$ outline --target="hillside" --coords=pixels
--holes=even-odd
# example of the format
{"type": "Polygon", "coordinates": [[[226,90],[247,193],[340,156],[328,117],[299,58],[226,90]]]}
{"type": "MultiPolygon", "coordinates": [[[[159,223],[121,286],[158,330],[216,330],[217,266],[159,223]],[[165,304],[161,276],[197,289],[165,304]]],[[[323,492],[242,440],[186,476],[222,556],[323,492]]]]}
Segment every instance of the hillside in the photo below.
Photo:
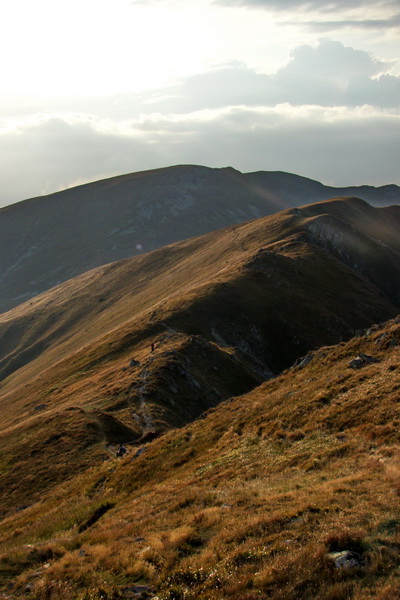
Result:
{"type": "Polygon", "coordinates": [[[338,198],[288,210],[90,270],[0,315],[0,600],[30,597],[36,600],[117,600],[146,597],[155,600],[235,599],[312,600],[395,600],[399,591],[399,386],[400,206],[376,208],[357,198],[338,198]],[[118,461],[114,455],[119,442],[127,443],[128,456],[118,461]],[[351,566],[335,568],[335,560],[352,560],[351,566]]]}
{"type": "MultiPolygon", "coordinates": [[[[73,476],[47,494],[14,510],[0,522],[0,583],[4,599],[33,598],[37,600],[117,600],[137,598],[159,600],[235,599],[240,600],[395,600],[399,597],[400,542],[399,365],[400,321],[398,317],[388,323],[372,327],[346,343],[319,349],[299,366],[290,369],[246,395],[227,400],[195,422],[168,433],[119,459],[110,457],[73,476]],[[356,357],[362,364],[354,368],[356,357]]],[[[56,454],[41,458],[52,469],[56,454]]],[[[32,490],[38,483],[34,469],[30,468],[32,490]]]]}
{"type": "Polygon", "coordinates": [[[347,198],[292,209],[256,221],[229,228],[90,271],[0,316],[0,399],[2,414],[0,445],[4,458],[0,489],[4,497],[1,510],[4,515],[13,507],[36,501],[50,487],[96,461],[107,459],[115,443],[123,441],[137,446],[173,427],[182,427],[226,399],[247,392],[282,372],[310,350],[351,338],[355,332],[395,316],[399,310],[400,271],[398,230],[400,223],[400,208],[374,208],[361,200],[347,198]],[[38,482],[31,488],[31,467],[38,482]]]}
{"type": "Polygon", "coordinates": [[[398,186],[333,188],[305,178],[286,173],[275,172],[241,173],[231,168],[217,169],[186,165],[126,175],[73,188],[51,195],[27,200],[0,210],[0,237],[2,241],[2,252],[0,258],[0,312],[5,311],[67,280],[98,266],[153,250],[174,242],[268,215],[287,208],[340,196],[356,196],[376,205],[400,204],[400,194],[398,186]]]}

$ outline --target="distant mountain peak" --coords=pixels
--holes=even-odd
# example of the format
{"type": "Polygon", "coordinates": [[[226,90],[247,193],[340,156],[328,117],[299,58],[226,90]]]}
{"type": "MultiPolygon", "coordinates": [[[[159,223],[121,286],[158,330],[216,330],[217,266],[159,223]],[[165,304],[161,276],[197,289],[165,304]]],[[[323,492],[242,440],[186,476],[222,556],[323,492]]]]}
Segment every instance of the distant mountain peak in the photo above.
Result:
{"type": "Polygon", "coordinates": [[[59,283],[95,267],[162,247],[171,243],[272,214],[288,208],[323,201],[333,197],[355,195],[370,203],[380,205],[400,203],[400,190],[397,186],[348,188],[330,188],[310,179],[283,172],[260,172],[243,174],[231,167],[215,168],[188,164],[123,175],[83,185],[45,196],[31,199],[8,207],[0,211],[0,236],[3,245],[0,257],[0,311],[5,311],[59,283]]]}

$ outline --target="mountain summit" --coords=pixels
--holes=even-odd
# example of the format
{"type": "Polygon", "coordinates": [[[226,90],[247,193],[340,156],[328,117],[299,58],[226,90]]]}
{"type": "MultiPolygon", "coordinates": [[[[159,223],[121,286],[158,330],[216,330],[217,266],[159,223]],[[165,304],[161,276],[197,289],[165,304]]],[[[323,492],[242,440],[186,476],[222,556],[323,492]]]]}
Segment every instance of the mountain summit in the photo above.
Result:
{"type": "Polygon", "coordinates": [[[231,168],[215,169],[187,165],[130,174],[77,187],[43,197],[27,200],[0,210],[0,235],[2,242],[2,252],[0,258],[0,312],[5,311],[60,283],[98,266],[153,250],[174,242],[268,215],[287,208],[340,196],[357,196],[375,205],[400,204],[400,191],[397,186],[346,188],[331,188],[312,180],[283,172],[262,172],[243,174],[231,168]]]}

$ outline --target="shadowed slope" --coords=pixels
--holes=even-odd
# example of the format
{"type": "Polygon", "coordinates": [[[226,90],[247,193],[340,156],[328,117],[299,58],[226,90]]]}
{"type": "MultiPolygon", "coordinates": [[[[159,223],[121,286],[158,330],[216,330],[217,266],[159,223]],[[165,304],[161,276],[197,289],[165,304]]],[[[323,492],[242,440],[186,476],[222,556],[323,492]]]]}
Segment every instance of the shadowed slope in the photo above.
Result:
{"type": "Polygon", "coordinates": [[[187,165],[131,174],[92,183],[47,196],[28,200],[0,210],[0,238],[2,242],[2,252],[0,256],[0,311],[5,311],[68,279],[101,265],[162,247],[167,244],[267,215],[299,204],[319,201],[340,195],[357,195],[373,203],[400,203],[400,193],[396,185],[376,189],[369,187],[334,189],[305,178],[284,173],[257,173],[243,174],[231,168],[217,169],[187,165]]]}
{"type": "Polygon", "coordinates": [[[109,444],[122,441],[138,447],[171,427],[185,425],[222,401],[252,389],[285,369],[310,350],[350,338],[355,332],[397,314],[400,280],[397,238],[394,233],[399,226],[399,210],[374,209],[358,199],[341,199],[282,213],[171,246],[140,257],[108,265],[82,275],[0,316],[1,423],[0,444],[3,456],[13,456],[13,463],[5,462],[0,489],[7,499],[2,510],[26,504],[30,486],[17,475],[29,465],[41,472],[48,458],[55,461],[49,478],[42,476],[40,485],[34,487],[30,500],[36,500],[44,490],[90,464],[110,455],[109,444]],[[6,489],[13,489],[13,496],[7,496],[6,489]]]}
{"type": "MultiPolygon", "coordinates": [[[[105,266],[74,279],[0,316],[1,337],[0,372],[3,378],[39,356],[43,367],[93,341],[121,326],[129,330],[131,321],[138,327],[138,320],[149,328],[165,329],[165,319],[174,318],[176,328],[190,334],[206,332],[208,339],[219,340],[213,332],[213,325],[230,328],[235,319],[244,319],[244,327],[258,326],[257,318],[279,322],[279,327],[284,326],[283,319],[277,319],[283,302],[315,315],[322,311],[324,320],[331,311],[337,322],[339,317],[343,319],[343,326],[338,326],[336,335],[346,335],[369,320],[379,319],[379,310],[383,310],[382,318],[388,317],[393,307],[399,305],[399,237],[400,209],[392,210],[388,218],[386,209],[376,209],[357,199],[340,199],[288,211],[263,219],[176,244],[143,256],[105,266]],[[363,308],[354,305],[354,320],[359,314],[360,324],[345,318],[343,302],[351,313],[351,303],[346,297],[348,287],[354,291],[354,302],[363,302],[363,308]],[[254,324],[245,319],[247,311],[256,313],[254,324]],[[225,318],[226,311],[231,312],[231,319],[225,318]]],[[[314,342],[307,341],[307,345],[320,343],[317,335],[314,342]]],[[[280,369],[284,365],[279,361],[274,367],[280,369]]],[[[236,341],[227,345],[241,346],[236,341]]],[[[114,337],[122,337],[119,331],[114,337]]]]}

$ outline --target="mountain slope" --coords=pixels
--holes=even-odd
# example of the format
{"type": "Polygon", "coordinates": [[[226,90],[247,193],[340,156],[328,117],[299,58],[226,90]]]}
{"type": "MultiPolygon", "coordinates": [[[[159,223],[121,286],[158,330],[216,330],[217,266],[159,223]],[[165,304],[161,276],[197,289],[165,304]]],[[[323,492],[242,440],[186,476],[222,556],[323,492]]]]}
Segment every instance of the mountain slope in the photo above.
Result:
{"type": "Polygon", "coordinates": [[[270,214],[286,208],[342,195],[356,195],[372,203],[382,204],[399,203],[400,195],[397,186],[346,188],[330,188],[312,180],[285,173],[255,173],[243,174],[230,168],[217,169],[195,166],[179,166],[117,177],[74,188],[44,197],[31,199],[0,210],[0,237],[2,241],[2,252],[0,258],[0,311],[5,311],[64,281],[98,266],[155,249],[171,243],[270,214]]]}
{"type": "Polygon", "coordinates": [[[104,600],[145,597],[160,600],[184,599],[285,600],[316,598],[320,600],[396,600],[399,593],[400,538],[398,501],[400,492],[399,417],[399,366],[400,318],[369,329],[347,343],[319,349],[305,366],[292,368],[248,394],[223,403],[196,422],[165,435],[119,461],[112,458],[75,476],[31,506],[22,507],[0,523],[0,584],[5,594],[17,599],[29,594],[38,599],[58,600],[62,598],[104,600]],[[350,367],[356,356],[372,356],[360,369],[350,367]]]}
{"type": "Polygon", "coordinates": [[[5,314],[0,317],[1,336],[0,373],[3,379],[37,357],[42,367],[107,334],[116,341],[124,337],[120,330],[148,329],[153,336],[171,327],[190,335],[198,334],[223,345],[239,347],[250,355],[258,356],[269,369],[281,370],[296,357],[291,349],[269,352],[266,347],[272,343],[279,344],[279,336],[284,340],[298,338],[298,354],[325,341],[332,342],[341,336],[349,336],[353,330],[390,315],[399,304],[399,261],[400,243],[397,235],[400,210],[376,209],[357,199],[340,199],[288,211],[244,225],[223,230],[132,259],[108,265],[87,273],[5,314]],[[301,319],[289,320],[287,336],[284,332],[290,306],[295,306],[301,319]],[[260,335],[263,340],[260,347],[252,352],[260,335]],[[319,332],[325,337],[330,329],[330,338],[322,341],[319,332]]]}
{"type": "Polygon", "coordinates": [[[96,461],[107,459],[113,444],[121,440],[137,447],[172,427],[185,425],[228,398],[246,392],[272,378],[313,349],[350,338],[357,331],[397,315],[399,308],[400,270],[398,229],[400,221],[400,208],[373,208],[359,199],[338,199],[287,211],[249,223],[232,227],[88,272],[0,316],[0,402],[2,413],[0,444],[4,458],[0,489],[4,496],[2,511],[38,500],[46,490],[96,461]],[[18,475],[32,463],[41,477],[34,489],[18,475]],[[52,468],[46,466],[52,456],[52,468]]]}

